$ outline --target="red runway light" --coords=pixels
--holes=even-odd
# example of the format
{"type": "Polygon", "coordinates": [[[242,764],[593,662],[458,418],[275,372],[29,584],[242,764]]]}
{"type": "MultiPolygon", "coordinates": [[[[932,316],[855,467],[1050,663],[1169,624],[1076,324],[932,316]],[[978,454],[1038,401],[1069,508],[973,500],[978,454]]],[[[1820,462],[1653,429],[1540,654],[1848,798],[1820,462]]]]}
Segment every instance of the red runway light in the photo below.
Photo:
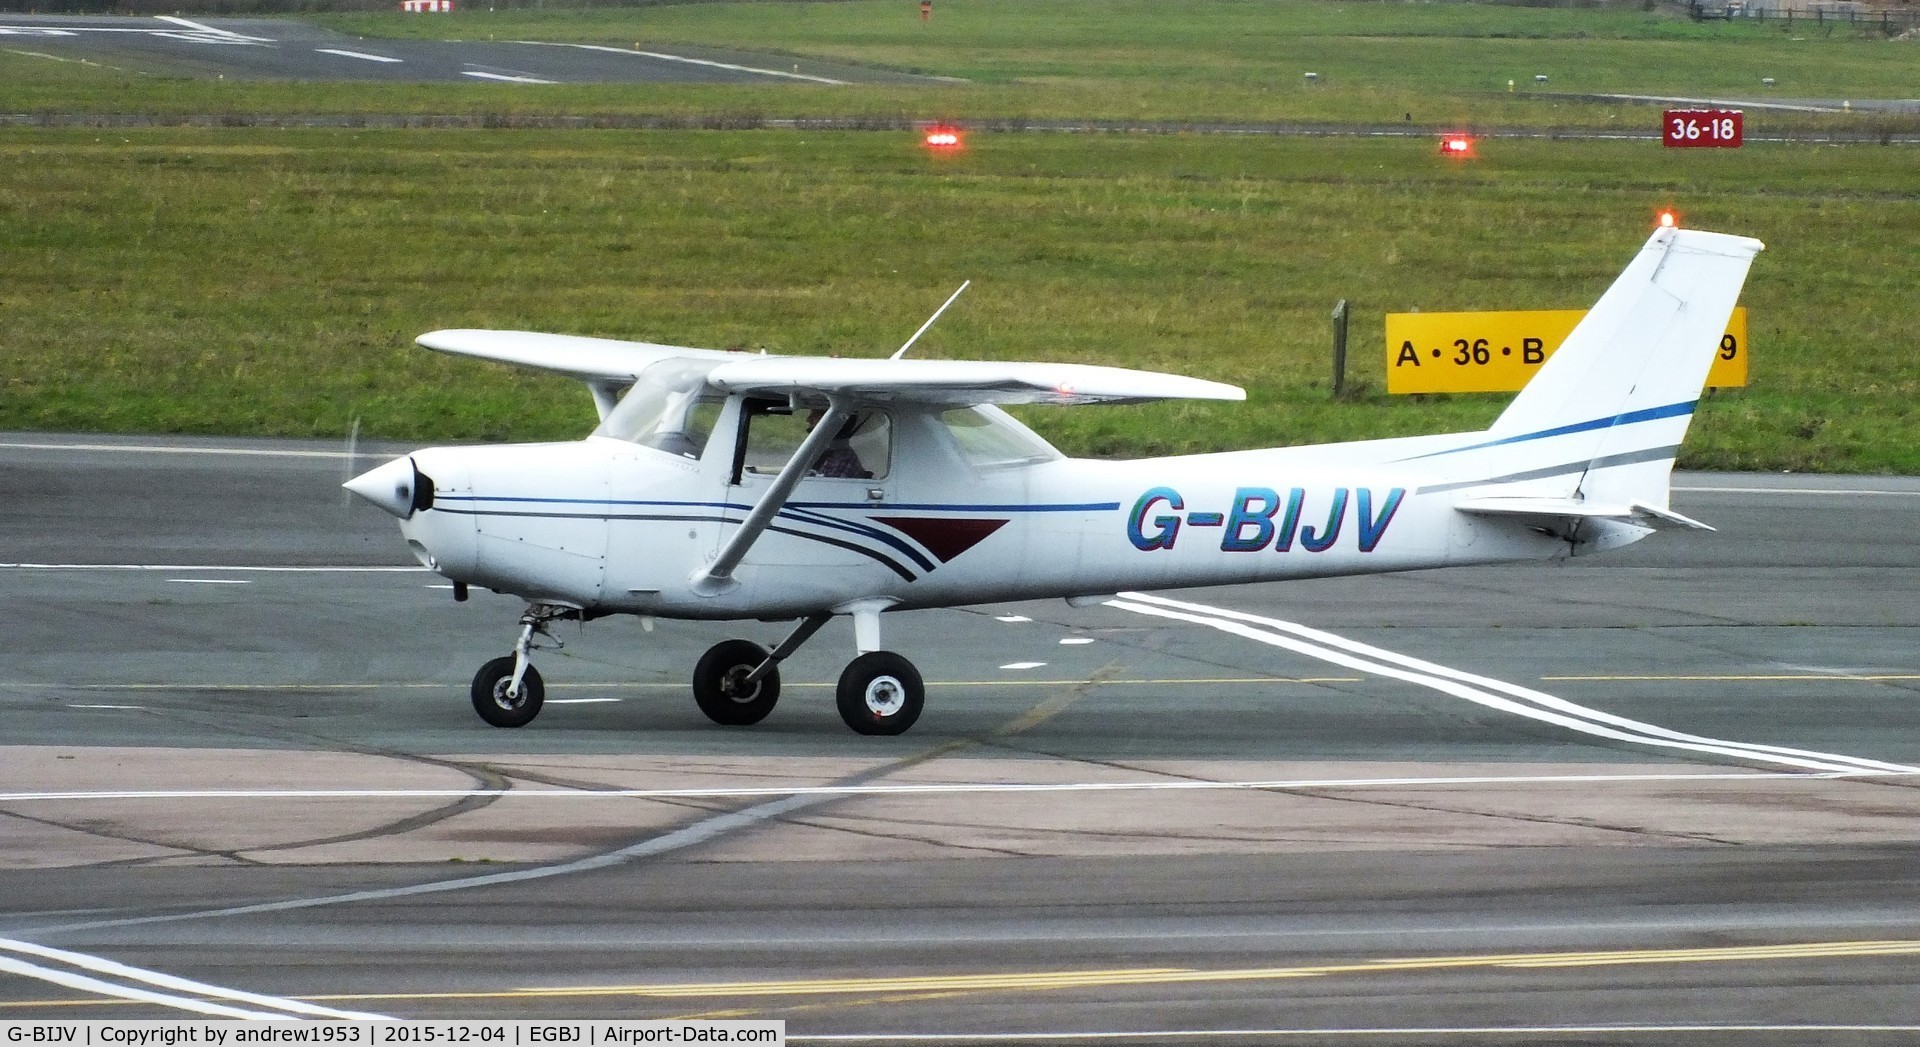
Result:
{"type": "Polygon", "coordinates": [[[1472,155],[1473,140],[1470,136],[1459,134],[1451,134],[1443,137],[1440,144],[1440,152],[1444,155],[1458,157],[1467,157],[1472,155]]]}
{"type": "Polygon", "coordinates": [[[962,147],[961,135],[958,130],[944,127],[935,127],[927,130],[924,135],[923,142],[927,148],[937,150],[956,150],[962,147]]]}

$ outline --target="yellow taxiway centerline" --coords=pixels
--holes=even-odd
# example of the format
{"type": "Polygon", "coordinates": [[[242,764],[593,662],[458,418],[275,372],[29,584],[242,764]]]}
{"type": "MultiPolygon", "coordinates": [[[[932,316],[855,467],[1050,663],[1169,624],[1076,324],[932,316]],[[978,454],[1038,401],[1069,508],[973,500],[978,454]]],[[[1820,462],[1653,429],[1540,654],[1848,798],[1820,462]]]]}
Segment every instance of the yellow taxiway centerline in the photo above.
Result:
{"type": "MultiPolygon", "coordinates": [[[[1334,976],[1358,976],[1451,969],[1519,970],[1584,968],[1675,963],[1743,963],[1801,959],[1863,958],[1920,955],[1920,940],[1871,940],[1722,947],[1551,952],[1394,958],[1334,964],[1230,969],[1140,968],[1037,971],[857,978],[529,987],[495,990],[304,995],[292,998],[314,1003],[609,997],[664,999],[728,999],[937,993],[954,994],[1049,991],[1155,985],[1251,982],[1334,976]]],[[[120,999],[0,1001],[0,1011],[127,1004],[120,999]]]]}
{"type": "MultiPolygon", "coordinates": [[[[895,977],[582,986],[530,987],[490,994],[458,993],[451,998],[543,998],[585,996],[620,996],[669,999],[839,995],[884,993],[1032,991],[1170,984],[1214,983],[1390,973],[1443,969],[1523,969],[1593,967],[1668,963],[1749,962],[1773,960],[1920,955],[1920,940],[1886,940],[1704,948],[1532,953],[1401,958],[1321,965],[1210,970],[1159,968],[1043,971],[895,977]]],[[[443,993],[344,995],[301,997],[312,1002],[328,1002],[450,998],[443,993]]]]}

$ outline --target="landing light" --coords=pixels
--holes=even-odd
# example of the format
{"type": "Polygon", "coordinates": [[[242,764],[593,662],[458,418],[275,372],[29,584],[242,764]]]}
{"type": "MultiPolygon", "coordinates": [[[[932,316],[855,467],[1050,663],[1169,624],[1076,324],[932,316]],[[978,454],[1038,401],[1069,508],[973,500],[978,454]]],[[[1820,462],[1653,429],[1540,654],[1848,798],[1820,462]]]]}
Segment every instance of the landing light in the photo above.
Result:
{"type": "Polygon", "coordinates": [[[1658,217],[1659,225],[1663,228],[1673,228],[1676,224],[1676,215],[1671,211],[1662,211],[1658,217]]]}

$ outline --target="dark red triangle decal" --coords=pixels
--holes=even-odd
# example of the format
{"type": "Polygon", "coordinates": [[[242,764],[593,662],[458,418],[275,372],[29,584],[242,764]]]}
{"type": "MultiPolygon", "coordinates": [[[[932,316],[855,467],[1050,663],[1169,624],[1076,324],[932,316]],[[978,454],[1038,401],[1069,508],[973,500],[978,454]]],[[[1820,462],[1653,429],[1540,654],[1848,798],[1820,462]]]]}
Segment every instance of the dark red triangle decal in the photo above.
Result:
{"type": "Polygon", "coordinates": [[[943,563],[951,561],[991,535],[1007,523],[1008,519],[967,519],[900,517],[870,517],[874,521],[904,533],[930,551],[943,563]]]}

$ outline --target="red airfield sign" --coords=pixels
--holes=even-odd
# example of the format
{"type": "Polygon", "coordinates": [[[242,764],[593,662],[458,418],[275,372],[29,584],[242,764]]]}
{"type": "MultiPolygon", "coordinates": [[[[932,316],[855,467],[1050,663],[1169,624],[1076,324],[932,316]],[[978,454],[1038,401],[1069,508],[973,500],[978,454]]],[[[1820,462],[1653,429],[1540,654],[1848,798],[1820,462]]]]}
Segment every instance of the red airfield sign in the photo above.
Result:
{"type": "Polygon", "coordinates": [[[1662,125],[1664,145],[1668,147],[1711,147],[1738,148],[1743,142],[1743,115],[1741,110],[1719,109],[1677,109],[1664,111],[1662,125]]]}

